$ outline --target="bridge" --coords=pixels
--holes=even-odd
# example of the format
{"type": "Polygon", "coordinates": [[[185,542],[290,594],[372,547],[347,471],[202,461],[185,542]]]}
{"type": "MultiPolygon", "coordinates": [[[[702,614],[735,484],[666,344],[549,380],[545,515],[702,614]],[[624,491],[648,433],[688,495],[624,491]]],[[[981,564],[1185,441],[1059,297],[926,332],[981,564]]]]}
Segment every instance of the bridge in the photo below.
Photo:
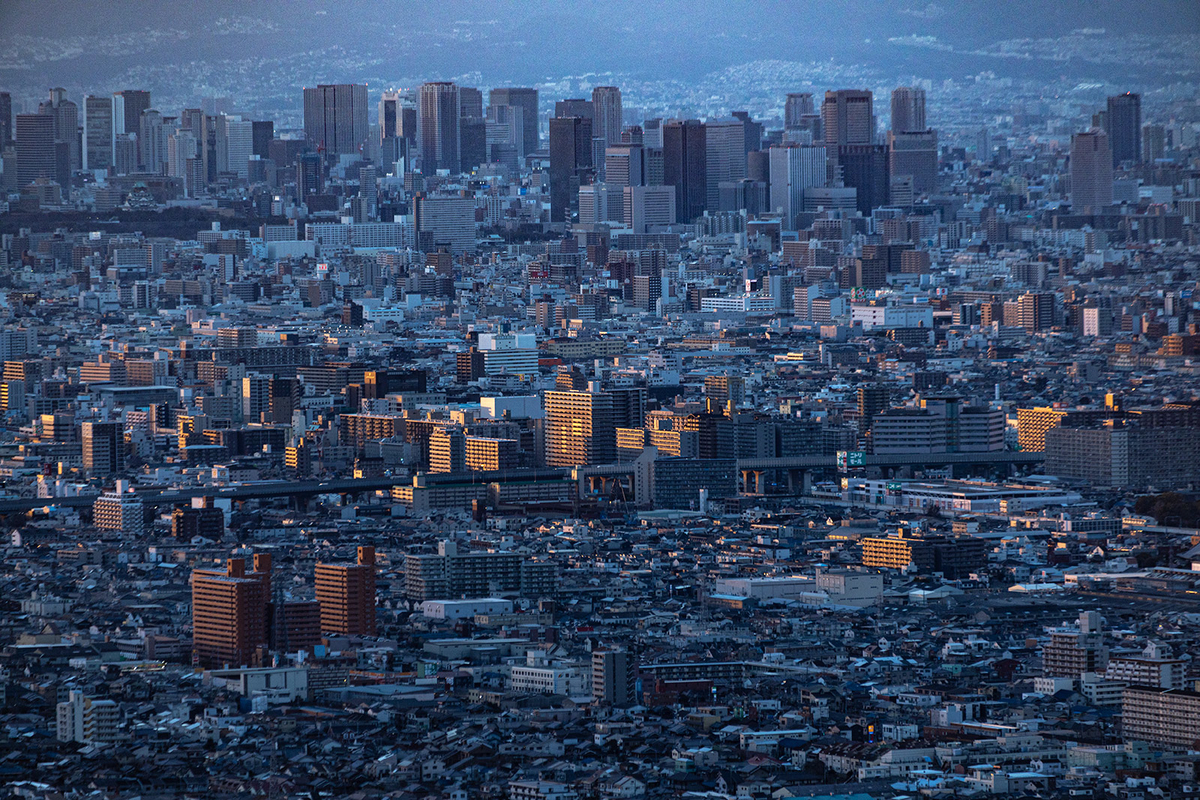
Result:
{"type": "MultiPolygon", "coordinates": [[[[193,487],[182,489],[137,491],[137,496],[145,505],[157,507],[188,504],[196,497],[241,501],[285,497],[305,499],[322,494],[353,496],[381,490],[390,491],[393,486],[408,484],[412,478],[386,477],[333,479],[324,481],[264,481],[231,486],[193,487]]],[[[635,487],[635,462],[565,469],[539,468],[453,474],[426,473],[423,478],[427,485],[470,482],[479,484],[542,481],[560,481],[570,477],[576,480],[585,494],[597,484],[607,489],[610,483],[619,482],[633,495],[635,487]]],[[[863,466],[887,470],[908,467],[983,466],[1017,466],[1038,464],[1044,460],[1042,452],[1002,452],[866,455],[863,466]]],[[[771,470],[787,471],[792,490],[807,487],[810,473],[837,469],[837,457],[829,455],[738,459],[737,468],[747,490],[752,487],[762,494],[763,474],[771,470]]],[[[90,509],[97,495],[75,497],[43,498],[0,498],[0,514],[22,513],[47,506],[90,509]]]]}

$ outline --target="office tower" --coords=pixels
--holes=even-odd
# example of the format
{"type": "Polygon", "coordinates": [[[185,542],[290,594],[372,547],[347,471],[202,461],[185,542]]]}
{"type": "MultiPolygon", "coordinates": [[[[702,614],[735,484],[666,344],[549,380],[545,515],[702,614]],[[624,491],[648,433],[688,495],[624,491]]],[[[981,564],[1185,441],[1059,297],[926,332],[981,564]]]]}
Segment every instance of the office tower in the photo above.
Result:
{"type": "Polygon", "coordinates": [[[138,133],[139,153],[139,166],[141,171],[152,174],[161,174],[162,164],[165,160],[165,150],[163,136],[163,116],[156,110],[148,108],[142,115],[139,125],[138,133]]]}
{"type": "Polygon", "coordinates": [[[711,210],[716,210],[719,205],[719,184],[740,181],[746,177],[746,165],[747,159],[744,123],[735,117],[708,121],[705,125],[706,155],[706,207],[711,210]]]}
{"type": "Polygon", "coordinates": [[[551,222],[563,222],[570,223],[577,208],[579,187],[589,182],[593,168],[592,157],[592,122],[590,118],[574,117],[555,117],[550,120],[550,188],[551,222]]]}
{"type": "Polygon", "coordinates": [[[632,186],[643,186],[645,182],[645,168],[644,149],[642,145],[629,142],[622,142],[607,148],[605,152],[605,181],[609,190],[608,203],[608,219],[619,221],[624,220],[624,188],[632,186]]]}
{"type": "Polygon", "coordinates": [[[378,110],[378,124],[381,142],[399,135],[400,125],[400,111],[402,104],[399,91],[385,91],[380,98],[378,110]]]}
{"type": "Polygon", "coordinates": [[[11,94],[8,92],[0,92],[0,150],[2,150],[14,142],[12,106],[11,94]]]}
{"type": "Polygon", "coordinates": [[[586,185],[580,187],[577,204],[578,208],[577,222],[582,225],[595,225],[609,221],[612,216],[610,209],[610,194],[616,194],[619,190],[611,192],[605,182],[599,182],[586,185]]]}
{"type": "Polygon", "coordinates": [[[488,107],[485,128],[486,154],[488,163],[503,163],[515,172],[519,169],[527,153],[525,149],[526,138],[524,132],[525,118],[524,109],[514,106],[492,104],[488,107]]]}
{"type": "Polygon", "coordinates": [[[825,98],[821,111],[825,144],[829,150],[831,157],[836,154],[836,148],[843,145],[868,145],[874,143],[873,94],[868,90],[839,90],[826,92],[825,98]]]}
{"type": "Polygon", "coordinates": [[[62,182],[64,176],[60,174],[55,134],[55,122],[53,116],[46,114],[17,114],[16,122],[17,182],[20,187],[25,187],[39,178],[62,182]]]}
{"type": "Polygon", "coordinates": [[[84,123],[85,131],[83,141],[82,168],[88,170],[105,170],[113,165],[113,114],[111,97],[85,96],[84,123]]]}
{"type": "Polygon", "coordinates": [[[1140,163],[1142,152],[1141,135],[1142,129],[1140,95],[1131,92],[1107,98],[1106,128],[1112,153],[1112,166],[1115,168],[1126,162],[1140,163]]]}
{"type": "Polygon", "coordinates": [[[857,391],[858,428],[860,433],[870,430],[875,416],[889,408],[890,404],[890,388],[885,384],[861,385],[857,391]]]}
{"type": "Polygon", "coordinates": [[[274,138],[274,123],[270,120],[257,120],[252,122],[252,154],[264,159],[270,159],[270,145],[274,138]]]}
{"type": "Polygon", "coordinates": [[[635,681],[635,671],[628,652],[622,649],[593,650],[592,657],[592,690],[593,702],[598,705],[622,707],[636,702],[635,681]]]}
{"type": "Polygon", "coordinates": [[[613,419],[613,396],[605,393],[547,391],[544,396],[546,464],[552,467],[567,467],[611,463],[616,457],[615,441],[616,431],[613,419]]]}
{"type": "Polygon", "coordinates": [[[84,422],[81,427],[82,437],[82,458],[85,471],[95,476],[106,476],[121,472],[124,467],[124,436],[122,424],[114,422],[84,422]]]}
{"type": "Polygon", "coordinates": [[[625,187],[622,191],[623,198],[621,202],[624,224],[630,228],[633,233],[648,233],[653,227],[671,225],[678,221],[676,206],[676,192],[674,187],[660,185],[625,187]]]}
{"type": "Polygon", "coordinates": [[[784,230],[795,230],[796,217],[804,208],[804,195],[806,189],[825,186],[827,182],[827,155],[825,146],[789,144],[781,146],[774,146],[769,149],[770,187],[770,209],[783,215],[784,230]]]}
{"type": "Polygon", "coordinates": [[[911,87],[900,87],[893,91],[891,97],[891,130],[896,133],[915,133],[927,130],[925,109],[926,101],[924,89],[911,87]]]}
{"type": "Polygon", "coordinates": [[[124,90],[113,94],[113,131],[114,137],[124,134],[135,134],[139,132],[141,117],[144,112],[150,108],[151,104],[150,92],[142,90],[124,90]]]}
{"type": "Polygon", "coordinates": [[[594,127],[595,120],[594,104],[590,100],[579,98],[556,101],[554,117],[580,117],[585,118],[592,122],[594,127]]]}
{"type": "Polygon", "coordinates": [[[70,170],[82,169],[81,148],[79,133],[79,113],[77,104],[67,99],[65,88],[55,88],[50,90],[49,99],[39,104],[39,113],[48,114],[53,117],[55,126],[54,134],[56,140],[67,143],[70,170]]]}
{"type": "Polygon", "coordinates": [[[221,115],[216,118],[216,153],[217,169],[219,173],[235,174],[242,179],[246,179],[248,175],[248,163],[253,153],[253,123],[235,116],[221,115]]]}
{"type": "Polygon", "coordinates": [[[660,118],[656,118],[643,121],[642,126],[644,147],[660,149],[663,147],[663,127],[664,121],[660,118]]]}
{"type": "Polygon", "coordinates": [[[467,174],[481,165],[488,162],[487,139],[487,123],[483,117],[471,117],[464,114],[460,119],[460,172],[467,174]]]}
{"type": "Polygon", "coordinates": [[[854,144],[837,147],[837,165],[844,187],[853,188],[857,191],[857,208],[865,216],[869,216],[873,209],[886,205],[888,201],[888,168],[887,149],[886,145],[854,144]]]}
{"type": "Polygon", "coordinates": [[[605,140],[605,147],[620,143],[623,124],[621,93],[619,87],[611,86],[599,86],[593,88],[592,94],[593,118],[593,135],[605,140]]]}
{"type": "Polygon", "coordinates": [[[489,106],[509,106],[520,110],[522,135],[523,139],[522,156],[535,152],[539,145],[539,123],[538,92],[535,88],[493,88],[489,94],[489,106]]]}
{"type": "Polygon", "coordinates": [[[1166,130],[1163,125],[1149,124],[1142,127],[1142,162],[1150,164],[1157,160],[1164,157],[1166,145],[1166,130]]]}
{"type": "Polygon", "coordinates": [[[482,93],[479,89],[470,87],[459,87],[459,93],[460,117],[484,118],[483,98],[482,93]]]}
{"type": "Polygon", "coordinates": [[[418,248],[424,252],[434,252],[441,246],[456,255],[466,252],[473,252],[475,248],[475,229],[474,198],[460,194],[446,195],[436,195],[418,194],[413,200],[414,224],[418,242],[418,248]]]}
{"type": "Polygon", "coordinates": [[[320,605],[321,630],[327,633],[372,636],[376,634],[376,594],[375,551],[373,546],[359,546],[357,550],[357,562],[353,564],[337,564],[317,563],[315,570],[316,597],[320,605]]]}
{"type": "Polygon", "coordinates": [[[306,153],[301,156],[297,165],[297,194],[302,202],[306,196],[323,193],[323,165],[318,153],[306,153]]]}
{"type": "Polygon", "coordinates": [[[816,113],[812,93],[806,92],[802,93],[787,93],[784,109],[784,128],[797,128],[801,126],[802,118],[816,113]]]}
{"type": "Polygon", "coordinates": [[[457,172],[461,169],[460,146],[460,125],[459,88],[452,82],[433,82],[422,84],[419,94],[419,117],[418,134],[422,173],[433,175],[440,169],[457,172]]]}
{"type": "Polygon", "coordinates": [[[888,173],[891,181],[895,181],[904,176],[911,176],[913,193],[926,193],[934,191],[937,186],[938,155],[937,134],[932,130],[917,132],[898,132],[893,130],[888,132],[888,173]]]}
{"type": "Polygon", "coordinates": [[[255,554],[253,562],[253,570],[247,573],[245,560],[241,558],[228,559],[225,570],[194,570],[192,576],[193,654],[202,667],[248,666],[253,663],[256,649],[268,643],[268,612],[271,595],[271,558],[269,554],[255,554]]]}
{"type": "Polygon", "coordinates": [[[314,147],[321,149],[328,158],[335,158],[339,155],[359,153],[369,134],[366,85],[352,84],[334,84],[303,88],[303,94],[305,139],[314,147]]]}
{"type": "Polygon", "coordinates": [[[675,187],[676,195],[676,215],[681,222],[691,222],[707,209],[707,150],[705,126],[697,120],[673,120],[663,125],[663,184],[675,187]]]}
{"type": "Polygon", "coordinates": [[[753,121],[747,111],[733,111],[732,116],[743,123],[743,129],[745,137],[745,147],[747,156],[752,152],[759,151],[762,147],[763,131],[763,123],[759,122],[753,121]]]}
{"type": "Polygon", "coordinates": [[[1112,155],[1108,137],[1102,129],[1094,128],[1087,132],[1073,134],[1071,141],[1070,170],[1071,204],[1073,213],[1101,213],[1113,202],[1113,178],[1112,155]]]}

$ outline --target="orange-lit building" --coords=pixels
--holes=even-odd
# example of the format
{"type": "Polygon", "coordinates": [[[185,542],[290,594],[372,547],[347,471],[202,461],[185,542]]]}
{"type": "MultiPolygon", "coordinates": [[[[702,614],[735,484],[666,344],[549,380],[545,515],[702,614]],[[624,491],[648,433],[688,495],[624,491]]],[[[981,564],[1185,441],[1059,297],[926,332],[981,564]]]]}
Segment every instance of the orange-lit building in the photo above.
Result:
{"type": "Polygon", "coordinates": [[[192,578],[193,633],[193,652],[200,665],[208,667],[251,665],[257,648],[268,643],[268,609],[271,596],[270,574],[271,558],[269,554],[255,554],[253,561],[253,571],[247,573],[245,558],[229,558],[225,570],[194,570],[192,578]]]}
{"type": "Polygon", "coordinates": [[[372,546],[359,546],[356,564],[317,564],[315,572],[316,595],[320,606],[321,627],[323,632],[350,635],[374,635],[376,631],[375,602],[376,596],[375,552],[372,546]]]}

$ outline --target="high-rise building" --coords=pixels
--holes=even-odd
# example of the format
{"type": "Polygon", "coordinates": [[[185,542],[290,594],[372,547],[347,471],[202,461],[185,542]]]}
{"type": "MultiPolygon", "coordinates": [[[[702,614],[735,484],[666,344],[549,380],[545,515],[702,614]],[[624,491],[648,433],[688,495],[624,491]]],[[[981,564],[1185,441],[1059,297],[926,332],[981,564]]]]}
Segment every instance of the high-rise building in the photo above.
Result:
{"type": "Polygon", "coordinates": [[[797,128],[801,126],[803,117],[811,115],[815,113],[813,94],[805,91],[804,93],[787,93],[784,109],[784,128],[797,128]]]}
{"type": "Polygon", "coordinates": [[[593,169],[592,154],[592,122],[590,118],[573,117],[555,117],[550,120],[550,189],[551,221],[570,223],[578,207],[578,192],[581,185],[588,183],[593,169]]]}
{"type": "Polygon", "coordinates": [[[400,111],[402,104],[399,92],[391,91],[384,91],[381,96],[378,109],[378,124],[381,141],[399,136],[400,120],[400,111]]]}
{"type": "Polygon", "coordinates": [[[719,208],[720,183],[732,183],[745,179],[747,161],[746,150],[745,127],[741,120],[734,117],[708,121],[705,125],[706,153],[707,207],[711,212],[719,208]]]}
{"type": "Polygon", "coordinates": [[[592,691],[593,701],[596,705],[621,707],[636,702],[635,682],[636,670],[630,659],[630,654],[621,648],[592,651],[592,691]]]}
{"type": "Polygon", "coordinates": [[[598,86],[593,88],[592,95],[593,117],[593,136],[604,139],[606,147],[620,143],[623,125],[621,92],[618,86],[598,86]]]}
{"type": "Polygon", "coordinates": [[[124,468],[124,436],[122,423],[112,422],[84,422],[81,427],[82,449],[82,458],[85,471],[98,476],[106,476],[121,472],[124,468]]]}
{"type": "Polygon", "coordinates": [[[489,106],[508,106],[519,109],[522,121],[523,155],[535,152],[539,144],[539,124],[538,91],[533,88],[504,87],[492,89],[489,94],[489,106]]]}
{"type": "Polygon", "coordinates": [[[40,178],[57,181],[62,185],[65,177],[60,167],[64,166],[56,145],[54,117],[47,114],[17,114],[16,122],[17,183],[22,188],[40,178]]]}
{"type": "Polygon", "coordinates": [[[926,193],[934,191],[937,187],[938,151],[937,135],[935,131],[928,130],[921,132],[903,132],[889,131],[887,151],[889,180],[894,181],[904,176],[909,176],[912,180],[912,188],[915,193],[926,193]]]}
{"type": "Polygon", "coordinates": [[[1125,741],[1142,741],[1158,747],[1177,752],[1192,751],[1200,739],[1200,692],[1149,686],[1130,685],[1123,689],[1121,708],[1122,732],[1125,741]]]}
{"type": "Polygon", "coordinates": [[[262,159],[270,159],[270,145],[274,138],[274,122],[270,120],[256,120],[251,123],[252,127],[252,154],[262,159]]]}
{"type": "Polygon", "coordinates": [[[874,133],[873,96],[869,90],[839,90],[826,92],[821,111],[824,134],[824,141],[831,157],[835,157],[837,148],[844,145],[869,145],[874,143],[874,133]]]}
{"type": "Polygon", "coordinates": [[[1020,324],[1028,334],[1050,329],[1054,325],[1055,294],[1048,292],[1027,292],[1018,299],[1020,324]]]}
{"type": "Polygon", "coordinates": [[[616,451],[613,399],[611,394],[596,392],[571,392],[547,391],[544,397],[546,420],[545,447],[547,465],[553,467],[567,467],[609,463],[615,461],[616,451]]]}
{"type": "Polygon", "coordinates": [[[556,101],[554,117],[582,117],[592,121],[594,126],[595,121],[594,104],[589,100],[581,98],[573,98],[556,101]]]}
{"type": "Polygon", "coordinates": [[[67,143],[70,169],[77,170],[82,168],[81,154],[82,150],[79,132],[79,112],[77,104],[67,99],[65,89],[61,88],[50,89],[49,98],[39,105],[39,113],[52,115],[55,122],[55,140],[67,143]]]}
{"type": "Polygon", "coordinates": [[[431,473],[460,473],[466,471],[466,437],[462,430],[456,427],[443,426],[435,429],[429,435],[429,464],[431,473]]]}
{"type": "Polygon", "coordinates": [[[145,534],[144,503],[128,486],[127,481],[116,481],[114,490],[101,493],[93,503],[93,523],[97,529],[121,533],[133,537],[137,537],[145,534]]]}
{"type": "Polygon", "coordinates": [[[256,650],[269,642],[268,612],[271,595],[271,558],[269,554],[255,554],[253,562],[253,571],[247,572],[245,558],[230,558],[224,570],[194,570],[192,575],[193,653],[200,665],[206,667],[247,666],[253,663],[256,650]]]}
{"type": "Polygon", "coordinates": [[[124,134],[138,134],[142,114],[151,107],[151,101],[150,92],[143,90],[124,90],[113,94],[113,132],[114,138],[124,134]]]}
{"type": "Polygon", "coordinates": [[[113,101],[110,96],[85,96],[83,152],[83,170],[101,170],[110,168],[113,164],[113,101]]]}
{"type": "Polygon", "coordinates": [[[459,88],[453,82],[431,82],[422,85],[419,92],[419,122],[418,127],[421,168],[425,174],[434,174],[440,169],[458,172],[461,168],[460,145],[460,103],[459,88]]]}
{"type": "Polygon", "coordinates": [[[373,546],[359,546],[357,550],[357,562],[353,564],[337,564],[317,563],[315,570],[316,597],[320,605],[321,630],[327,633],[374,636],[376,632],[376,596],[375,551],[373,546]]]}
{"type": "Polygon", "coordinates": [[[605,149],[605,181],[609,189],[608,206],[608,219],[620,221],[624,219],[624,188],[632,186],[641,186],[645,184],[645,167],[644,148],[640,143],[623,142],[605,149]]]}
{"type": "Polygon", "coordinates": [[[887,149],[885,145],[862,144],[840,145],[837,149],[837,170],[845,187],[854,188],[857,193],[857,208],[865,216],[869,216],[874,209],[887,204],[889,187],[887,149]]]}
{"type": "Polygon", "coordinates": [[[899,87],[892,92],[891,99],[891,130],[897,134],[922,132],[927,130],[926,121],[926,101],[924,89],[911,87],[899,87]]]}
{"type": "Polygon", "coordinates": [[[418,602],[434,599],[516,596],[536,598],[554,594],[557,588],[557,571],[553,562],[533,561],[518,553],[506,551],[459,552],[455,541],[441,541],[436,554],[409,554],[404,559],[404,591],[407,599],[418,602]]]}
{"type": "Polygon", "coordinates": [[[1140,163],[1142,154],[1141,134],[1142,130],[1140,95],[1132,92],[1128,92],[1107,98],[1107,113],[1105,117],[1105,129],[1107,133],[1112,153],[1112,164],[1115,168],[1126,162],[1140,163]]]}
{"type": "Polygon", "coordinates": [[[1076,213],[1102,213],[1113,202],[1113,178],[1112,155],[1108,137],[1102,129],[1094,128],[1086,132],[1074,134],[1071,140],[1070,171],[1071,199],[1072,210],[1076,213]]]}
{"type": "Polygon", "coordinates": [[[822,146],[788,144],[769,148],[768,152],[770,168],[770,209],[783,215],[783,222],[785,230],[795,230],[797,215],[804,209],[804,194],[806,189],[825,186],[827,182],[827,161],[826,148],[822,146]]]}
{"type": "Polygon", "coordinates": [[[335,84],[304,87],[303,94],[305,138],[311,146],[321,149],[328,158],[335,158],[339,155],[359,153],[369,135],[367,86],[358,84],[335,84]]]}
{"type": "Polygon", "coordinates": [[[217,117],[216,134],[216,150],[217,172],[235,174],[243,180],[248,177],[248,163],[253,153],[253,122],[233,116],[222,115],[217,117]]]}
{"type": "Polygon", "coordinates": [[[11,93],[7,92],[0,92],[0,150],[2,150],[14,141],[12,107],[11,93]]]}
{"type": "Polygon", "coordinates": [[[1101,673],[1105,671],[1108,659],[1108,649],[1104,644],[1101,616],[1093,610],[1080,613],[1077,626],[1052,629],[1050,642],[1043,647],[1043,672],[1046,676],[1079,678],[1082,673],[1101,673]]]}
{"type": "Polygon", "coordinates": [[[483,99],[482,93],[479,89],[470,87],[459,87],[459,97],[460,117],[484,118],[483,99]]]}
{"type": "Polygon", "coordinates": [[[140,121],[138,134],[139,150],[139,166],[141,171],[151,174],[161,174],[163,165],[165,161],[165,145],[163,121],[161,113],[154,109],[149,109],[144,112],[140,121]]]}
{"type": "Polygon", "coordinates": [[[676,195],[676,213],[679,221],[690,222],[702,215],[707,207],[708,188],[707,183],[707,154],[706,131],[704,124],[697,120],[671,120],[662,126],[663,150],[663,184],[675,187],[676,195]]]}
{"type": "Polygon", "coordinates": [[[112,699],[85,696],[83,692],[72,690],[67,693],[67,699],[56,706],[56,718],[57,740],[64,742],[78,742],[84,744],[112,744],[120,741],[120,725],[121,713],[119,705],[112,699]]]}
{"type": "Polygon", "coordinates": [[[676,202],[676,195],[674,187],[660,185],[623,187],[621,204],[624,224],[630,228],[633,233],[648,233],[653,226],[664,226],[673,224],[677,221],[676,202]]]}

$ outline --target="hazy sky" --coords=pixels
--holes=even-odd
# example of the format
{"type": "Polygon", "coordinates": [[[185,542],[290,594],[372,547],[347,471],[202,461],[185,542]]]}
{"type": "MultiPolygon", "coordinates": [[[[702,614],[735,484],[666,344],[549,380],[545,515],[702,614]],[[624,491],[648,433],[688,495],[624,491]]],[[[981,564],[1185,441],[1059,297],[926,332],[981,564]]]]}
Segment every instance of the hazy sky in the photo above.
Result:
{"type": "Polygon", "coordinates": [[[277,83],[291,76],[295,82],[447,78],[478,73],[479,84],[543,82],[567,75],[613,72],[642,79],[692,81],[717,70],[762,59],[804,62],[823,60],[860,64],[887,73],[958,78],[987,69],[1026,77],[1076,73],[1083,78],[1139,69],[1152,81],[1177,66],[1184,80],[1196,80],[1200,47],[1153,69],[1077,57],[1091,48],[1099,58],[1115,35],[1137,34],[1150,49],[1158,37],[1185,34],[1200,38],[1200,2],[1193,0],[1060,0],[1034,3],[997,0],[829,0],[794,2],[723,0],[608,0],[602,3],[531,0],[404,2],[174,0],[0,0],[0,87],[24,94],[54,85],[83,89],[129,79],[148,86],[192,80],[217,91],[234,84],[277,83]],[[1056,59],[1057,39],[1084,29],[1094,42],[1066,60],[1056,59]],[[1022,55],[1012,55],[1001,41],[1047,39],[1043,44],[1021,44],[1022,55]]]}

